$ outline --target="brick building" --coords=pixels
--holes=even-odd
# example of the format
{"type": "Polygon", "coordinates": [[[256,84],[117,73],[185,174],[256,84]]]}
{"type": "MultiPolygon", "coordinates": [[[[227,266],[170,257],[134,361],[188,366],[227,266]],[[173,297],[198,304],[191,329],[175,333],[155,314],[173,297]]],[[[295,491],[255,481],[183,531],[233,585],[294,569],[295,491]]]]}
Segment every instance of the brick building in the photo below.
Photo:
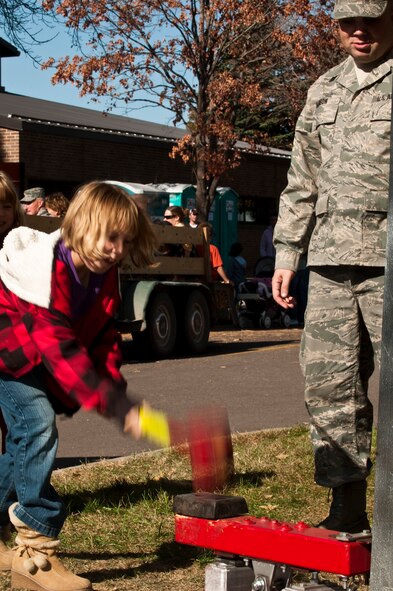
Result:
{"type": "MultiPolygon", "coordinates": [[[[172,146],[185,132],[181,129],[122,116],[107,114],[97,111],[9,93],[0,85],[0,167],[10,175],[21,192],[28,187],[43,186],[47,192],[62,191],[69,197],[78,185],[93,179],[113,179],[141,183],[182,183],[193,184],[194,180],[191,167],[185,165],[178,159],[172,160],[169,156],[172,146]]],[[[252,267],[258,256],[259,237],[268,220],[269,213],[276,208],[279,195],[285,185],[290,153],[282,150],[266,149],[259,153],[250,153],[245,146],[241,165],[221,179],[221,186],[231,186],[239,195],[239,239],[244,245],[244,255],[252,267]]],[[[19,53],[8,44],[0,41],[0,57],[16,57],[19,53]]]]}

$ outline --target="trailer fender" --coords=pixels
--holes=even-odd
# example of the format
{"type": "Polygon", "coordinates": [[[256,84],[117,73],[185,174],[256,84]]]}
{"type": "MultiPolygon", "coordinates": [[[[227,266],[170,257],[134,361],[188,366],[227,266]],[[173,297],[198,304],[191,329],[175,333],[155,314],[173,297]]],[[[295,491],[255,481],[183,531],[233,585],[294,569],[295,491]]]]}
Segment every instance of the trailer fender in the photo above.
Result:
{"type": "Polygon", "coordinates": [[[151,294],[161,282],[157,281],[142,281],[131,281],[123,288],[122,295],[121,319],[127,321],[137,321],[141,322],[141,330],[146,330],[146,310],[151,294]]]}

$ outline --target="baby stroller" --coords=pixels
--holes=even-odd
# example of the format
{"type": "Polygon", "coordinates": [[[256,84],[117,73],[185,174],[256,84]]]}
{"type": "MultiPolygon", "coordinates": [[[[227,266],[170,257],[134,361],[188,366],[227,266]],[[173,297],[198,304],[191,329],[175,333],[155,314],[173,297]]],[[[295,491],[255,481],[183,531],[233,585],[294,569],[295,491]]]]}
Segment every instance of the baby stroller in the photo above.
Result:
{"type": "Polygon", "coordinates": [[[236,297],[239,322],[240,328],[249,328],[256,327],[270,329],[274,323],[278,323],[283,327],[288,328],[291,323],[291,319],[284,309],[279,306],[274,300],[272,296],[272,278],[274,271],[274,259],[270,257],[262,257],[257,262],[255,266],[253,278],[249,278],[244,282],[239,285],[236,297]]]}

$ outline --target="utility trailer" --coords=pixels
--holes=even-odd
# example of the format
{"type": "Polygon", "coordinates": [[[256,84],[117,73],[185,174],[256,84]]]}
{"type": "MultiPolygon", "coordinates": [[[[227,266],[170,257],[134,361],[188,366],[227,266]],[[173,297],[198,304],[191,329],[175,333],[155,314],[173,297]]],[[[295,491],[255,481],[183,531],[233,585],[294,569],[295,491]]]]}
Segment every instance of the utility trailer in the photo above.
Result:
{"type": "Polygon", "coordinates": [[[121,266],[121,281],[122,303],[118,319],[121,332],[130,332],[135,342],[156,357],[166,357],[172,354],[175,348],[194,354],[202,354],[206,349],[212,324],[216,323],[220,318],[235,321],[236,317],[233,286],[227,284],[211,282],[211,275],[209,245],[206,229],[153,225],[160,245],[191,244],[201,256],[173,256],[157,254],[155,266],[145,269],[135,268],[127,258],[121,266]]]}
{"type": "MultiPolygon", "coordinates": [[[[124,334],[131,334],[139,349],[156,358],[164,358],[170,356],[176,349],[193,354],[200,354],[204,352],[208,343],[211,326],[220,319],[236,322],[235,300],[233,287],[228,284],[212,282],[209,249],[209,243],[205,229],[194,229],[187,227],[176,227],[153,224],[159,246],[155,260],[155,265],[149,268],[136,268],[128,257],[124,260],[120,268],[120,283],[122,302],[117,319],[118,330],[124,334]],[[162,245],[189,244],[202,256],[172,256],[161,254],[162,245]]],[[[25,225],[46,232],[54,232],[62,223],[59,218],[40,216],[25,216],[25,225]]]]}

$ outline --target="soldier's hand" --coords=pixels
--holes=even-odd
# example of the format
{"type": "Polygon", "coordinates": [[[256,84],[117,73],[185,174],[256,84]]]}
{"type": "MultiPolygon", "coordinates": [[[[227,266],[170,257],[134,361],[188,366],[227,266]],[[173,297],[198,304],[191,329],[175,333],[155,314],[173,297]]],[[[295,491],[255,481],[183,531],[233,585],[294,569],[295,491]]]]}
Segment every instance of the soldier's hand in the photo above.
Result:
{"type": "Polygon", "coordinates": [[[295,274],[293,271],[285,269],[276,269],[273,276],[272,281],[272,294],[275,301],[281,306],[285,309],[292,308],[296,307],[296,300],[293,296],[289,295],[289,288],[292,280],[295,274]]]}

